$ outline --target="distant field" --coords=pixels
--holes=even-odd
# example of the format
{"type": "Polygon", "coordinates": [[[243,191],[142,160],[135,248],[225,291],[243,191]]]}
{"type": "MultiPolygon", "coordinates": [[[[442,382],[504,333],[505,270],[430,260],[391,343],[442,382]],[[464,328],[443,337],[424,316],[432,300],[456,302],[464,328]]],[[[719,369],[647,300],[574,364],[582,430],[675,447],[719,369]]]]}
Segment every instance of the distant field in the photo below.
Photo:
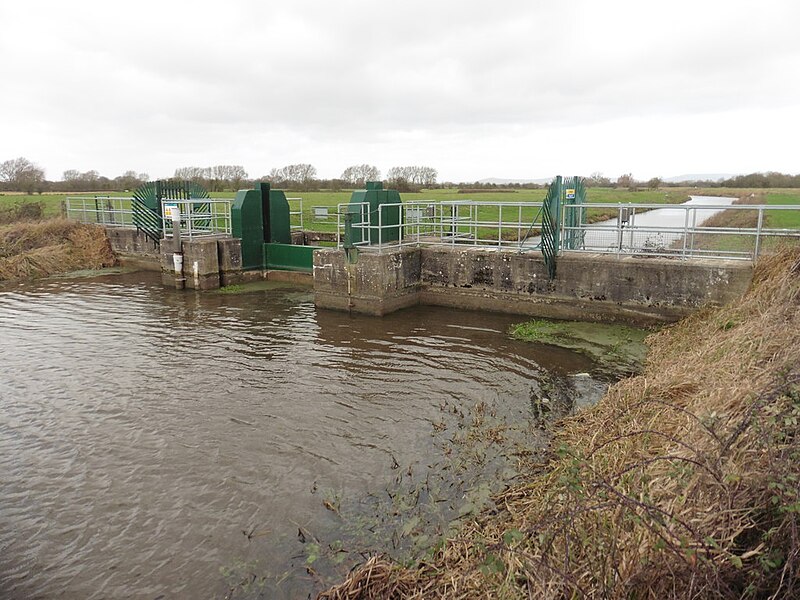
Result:
{"type": "MultiPolygon", "coordinates": [[[[606,188],[588,188],[587,198],[590,203],[624,203],[651,204],[680,203],[686,201],[690,195],[702,195],[744,197],[754,195],[753,203],[800,205],[800,189],[738,189],[716,188],[664,188],[657,190],[630,191],[626,189],[606,188]]],[[[287,197],[301,197],[303,201],[303,219],[305,228],[317,231],[335,231],[335,212],[337,204],[349,202],[351,191],[296,192],[287,190],[287,197]],[[328,207],[330,215],[327,220],[315,220],[313,207],[328,207]]],[[[494,202],[542,202],[547,189],[525,190],[513,190],[501,193],[481,191],[460,194],[456,188],[400,194],[403,201],[419,201],[432,200],[441,201],[468,200],[494,202]]],[[[87,196],[95,195],[90,193],[28,195],[11,193],[0,193],[0,207],[22,202],[42,202],[45,217],[59,216],[66,195],[87,196]]],[[[773,227],[800,228],[800,212],[787,212],[771,215],[768,225],[773,227]]],[[[615,216],[617,212],[612,209],[593,209],[589,211],[589,219],[594,221],[615,216]]],[[[234,198],[234,192],[221,193],[211,193],[212,198],[234,198]]],[[[130,194],[101,192],[96,195],[128,196],[130,194]]]]}

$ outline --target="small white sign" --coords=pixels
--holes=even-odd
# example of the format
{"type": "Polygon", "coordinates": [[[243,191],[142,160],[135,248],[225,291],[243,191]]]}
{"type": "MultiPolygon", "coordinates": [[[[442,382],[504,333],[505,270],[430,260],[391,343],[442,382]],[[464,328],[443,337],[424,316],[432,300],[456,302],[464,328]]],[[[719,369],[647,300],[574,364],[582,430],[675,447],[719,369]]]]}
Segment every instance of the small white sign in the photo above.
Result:
{"type": "Polygon", "coordinates": [[[568,188],[567,190],[566,188],[566,199],[575,199],[576,195],[576,190],[572,188],[568,188]]]}
{"type": "Polygon", "coordinates": [[[177,204],[165,204],[165,216],[169,218],[173,221],[180,222],[180,210],[177,204]]]}

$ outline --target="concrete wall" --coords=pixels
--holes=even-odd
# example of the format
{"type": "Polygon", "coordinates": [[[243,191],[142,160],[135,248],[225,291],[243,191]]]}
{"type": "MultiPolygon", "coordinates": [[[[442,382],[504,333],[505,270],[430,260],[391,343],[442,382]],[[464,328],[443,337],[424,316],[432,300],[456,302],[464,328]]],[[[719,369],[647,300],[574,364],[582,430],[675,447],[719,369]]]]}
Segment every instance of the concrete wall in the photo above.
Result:
{"type": "Polygon", "coordinates": [[[311,286],[312,276],[308,273],[256,269],[245,271],[242,267],[241,239],[221,236],[182,240],[180,251],[183,255],[183,268],[180,274],[175,274],[173,256],[177,250],[170,241],[163,241],[160,245],[156,244],[145,235],[132,228],[115,228],[107,227],[106,231],[112,247],[123,265],[145,270],[153,270],[162,272],[162,280],[166,286],[203,290],[267,279],[311,286]]]}
{"type": "Polygon", "coordinates": [[[138,230],[130,228],[112,227],[107,227],[106,231],[112,248],[119,260],[121,265],[146,270],[160,270],[160,251],[158,245],[138,230]]]}
{"type": "Polygon", "coordinates": [[[375,315],[382,315],[419,303],[418,293],[420,288],[421,254],[420,249],[410,248],[388,253],[363,252],[359,256],[356,265],[349,262],[343,250],[331,249],[322,249],[314,252],[314,287],[316,304],[323,307],[375,315]]]}
{"type": "Polygon", "coordinates": [[[314,280],[316,303],[321,307],[380,315],[418,303],[503,312],[553,318],[625,322],[644,325],[677,320],[707,303],[720,304],[733,300],[744,292],[751,278],[751,264],[732,261],[688,261],[569,253],[559,258],[557,278],[551,282],[541,256],[486,249],[414,248],[382,253],[360,252],[356,264],[349,264],[342,250],[323,250],[315,253],[314,280]]]}

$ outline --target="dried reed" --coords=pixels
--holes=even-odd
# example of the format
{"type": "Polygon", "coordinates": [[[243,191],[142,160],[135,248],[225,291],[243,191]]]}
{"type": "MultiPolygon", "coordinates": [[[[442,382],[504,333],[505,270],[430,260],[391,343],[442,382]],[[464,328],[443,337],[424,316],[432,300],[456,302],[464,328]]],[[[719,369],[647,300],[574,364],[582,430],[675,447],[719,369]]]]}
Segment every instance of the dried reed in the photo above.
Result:
{"type": "Polygon", "coordinates": [[[6,280],[38,277],[84,269],[96,269],[116,265],[116,260],[104,230],[100,227],[81,224],[61,219],[54,219],[42,221],[21,223],[0,227],[0,280],[6,280]]]}
{"type": "Polygon", "coordinates": [[[797,597],[800,593],[800,444],[800,248],[788,248],[760,262],[748,293],[738,302],[721,308],[705,310],[648,338],[651,351],[643,374],[616,383],[597,406],[563,421],[553,441],[546,467],[531,464],[528,480],[497,496],[495,509],[468,523],[429,561],[407,570],[380,556],[353,570],[344,582],[318,595],[323,600],[390,598],[682,598],[797,597]]]}

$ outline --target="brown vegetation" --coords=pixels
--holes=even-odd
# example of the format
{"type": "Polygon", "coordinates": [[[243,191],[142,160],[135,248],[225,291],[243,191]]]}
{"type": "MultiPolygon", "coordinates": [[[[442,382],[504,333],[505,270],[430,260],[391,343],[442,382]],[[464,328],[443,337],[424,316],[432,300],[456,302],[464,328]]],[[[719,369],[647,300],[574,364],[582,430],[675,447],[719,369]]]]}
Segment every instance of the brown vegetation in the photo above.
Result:
{"type": "Polygon", "coordinates": [[[95,269],[116,265],[116,260],[105,232],[101,227],[60,219],[31,222],[20,222],[0,227],[0,281],[5,280],[39,277],[85,269],[95,269]]]}
{"type": "Polygon", "coordinates": [[[353,570],[347,581],[319,595],[324,600],[383,598],[681,598],[798,597],[800,568],[800,360],[800,248],[791,248],[761,260],[749,291],[739,303],[702,312],[648,338],[651,351],[643,374],[616,383],[597,406],[564,421],[555,436],[547,465],[529,465],[529,478],[497,497],[494,510],[463,524],[460,534],[418,567],[405,569],[380,556],[353,570]]]}

